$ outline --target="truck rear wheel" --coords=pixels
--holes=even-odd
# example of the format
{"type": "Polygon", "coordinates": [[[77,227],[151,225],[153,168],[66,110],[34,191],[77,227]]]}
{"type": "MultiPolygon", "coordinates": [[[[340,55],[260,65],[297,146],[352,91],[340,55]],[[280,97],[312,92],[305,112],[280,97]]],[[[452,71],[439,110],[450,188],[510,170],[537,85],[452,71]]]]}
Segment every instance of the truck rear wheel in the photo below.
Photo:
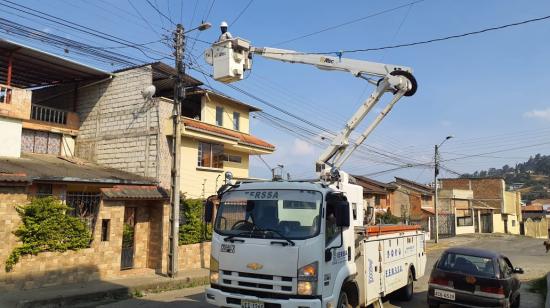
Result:
{"type": "Polygon", "coordinates": [[[407,284],[399,290],[399,298],[405,301],[409,301],[413,298],[414,290],[414,280],[412,272],[410,268],[408,272],[408,277],[407,284]]]}
{"type": "Polygon", "coordinates": [[[352,308],[352,307],[349,302],[348,297],[345,291],[341,291],[338,301],[337,308],[352,308]]]}

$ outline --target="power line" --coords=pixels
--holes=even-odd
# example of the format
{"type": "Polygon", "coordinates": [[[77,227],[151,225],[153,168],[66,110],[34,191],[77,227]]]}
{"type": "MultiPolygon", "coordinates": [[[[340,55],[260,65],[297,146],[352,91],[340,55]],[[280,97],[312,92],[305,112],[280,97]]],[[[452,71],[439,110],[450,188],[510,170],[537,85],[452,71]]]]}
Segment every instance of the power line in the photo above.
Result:
{"type": "Polygon", "coordinates": [[[281,45],[298,40],[319,34],[325,32],[355,23],[374,17],[400,9],[407,6],[421,2],[426,0],[418,0],[412,2],[381,11],[359,18],[339,24],[327,27],[323,29],[286,40],[272,45],[275,46],[281,45]]]}
{"type": "MultiPolygon", "coordinates": [[[[336,51],[316,52],[294,52],[291,54],[336,54],[364,52],[375,51],[400,48],[426,44],[465,37],[475,35],[482,34],[482,33],[500,30],[511,27],[513,27],[545,20],[550,19],[550,15],[545,16],[526,20],[494,27],[486,28],[479,30],[465,33],[437,38],[421,41],[414,42],[380,47],[359,49],[343,50],[336,51]]],[[[264,52],[271,54],[289,54],[286,52],[264,52]]]]}
{"type": "Polygon", "coordinates": [[[237,16],[229,25],[229,27],[230,27],[236,23],[242,15],[243,15],[253,2],[255,0],[250,0],[248,3],[241,11],[237,16]]]}
{"type": "Polygon", "coordinates": [[[143,55],[156,61],[160,60],[153,58],[143,51],[143,49],[149,50],[152,52],[159,54],[160,52],[145,46],[140,47],[136,46],[136,43],[111,35],[107,33],[96,30],[70,21],[59,17],[54,16],[50,14],[36,10],[26,6],[13,2],[9,0],[4,0],[4,6],[20,12],[21,12],[61,25],[68,28],[94,36],[109,41],[113,42],[133,48],[141,52],[143,55]]]}
{"type": "Polygon", "coordinates": [[[154,4],[149,1],[151,0],[146,0],[146,1],[160,16],[165,18],[167,20],[174,25],[176,25],[171,18],[166,15],[160,11],[160,9],[154,4]]]}
{"type": "Polygon", "coordinates": [[[134,5],[131,1],[132,0],[127,0],[127,1],[133,9],[139,16],[141,19],[142,20],[148,25],[151,30],[159,35],[161,34],[151,25],[151,24],[140,12],[134,5]]]}

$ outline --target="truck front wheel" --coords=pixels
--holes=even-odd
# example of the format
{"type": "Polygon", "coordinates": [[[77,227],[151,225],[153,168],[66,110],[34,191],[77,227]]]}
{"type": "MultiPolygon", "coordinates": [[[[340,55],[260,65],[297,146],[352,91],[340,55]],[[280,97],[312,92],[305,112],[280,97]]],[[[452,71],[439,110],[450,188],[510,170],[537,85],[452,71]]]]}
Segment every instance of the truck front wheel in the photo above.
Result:
{"type": "Polygon", "coordinates": [[[337,308],[352,308],[348,300],[348,297],[345,291],[341,291],[338,301],[337,308]]]}
{"type": "Polygon", "coordinates": [[[405,301],[409,301],[413,298],[414,288],[414,280],[412,272],[410,268],[408,272],[408,277],[407,284],[399,290],[399,294],[401,299],[405,301]]]}

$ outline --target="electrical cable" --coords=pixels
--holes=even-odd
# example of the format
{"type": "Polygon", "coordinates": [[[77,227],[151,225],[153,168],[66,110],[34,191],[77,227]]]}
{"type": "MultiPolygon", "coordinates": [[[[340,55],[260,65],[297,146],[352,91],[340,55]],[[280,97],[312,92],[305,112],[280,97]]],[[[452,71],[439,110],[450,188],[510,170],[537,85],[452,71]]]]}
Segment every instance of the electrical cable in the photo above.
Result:
{"type": "Polygon", "coordinates": [[[233,26],[239,19],[247,10],[253,2],[255,0],[250,0],[247,4],[240,12],[237,16],[229,25],[229,27],[233,26]]]}
{"type": "Polygon", "coordinates": [[[162,12],[160,10],[157,5],[154,4],[149,1],[151,0],[146,0],[146,1],[160,16],[165,18],[167,20],[174,25],[176,25],[171,18],[167,16],[162,12]]]}
{"type": "Polygon", "coordinates": [[[325,32],[355,23],[368,19],[397,10],[410,5],[425,1],[426,0],[418,0],[405,4],[401,5],[388,9],[384,10],[359,18],[349,21],[336,25],[330,26],[320,30],[306,34],[273,44],[270,45],[275,46],[281,45],[312,36],[325,32]]]}

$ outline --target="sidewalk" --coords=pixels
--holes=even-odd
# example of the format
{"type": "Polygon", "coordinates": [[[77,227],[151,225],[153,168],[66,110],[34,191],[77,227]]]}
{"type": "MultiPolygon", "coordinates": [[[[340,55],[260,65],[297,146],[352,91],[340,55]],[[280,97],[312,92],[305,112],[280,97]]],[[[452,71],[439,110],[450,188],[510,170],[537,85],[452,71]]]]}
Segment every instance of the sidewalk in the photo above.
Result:
{"type": "Polygon", "coordinates": [[[5,293],[0,296],[0,307],[84,307],[94,307],[98,305],[135,296],[140,296],[144,293],[152,293],[189,287],[207,284],[209,272],[208,269],[197,269],[199,270],[186,271],[181,273],[175,278],[170,278],[156,275],[136,276],[105,281],[96,281],[84,283],[78,283],[67,285],[61,285],[43,288],[5,293]]]}

